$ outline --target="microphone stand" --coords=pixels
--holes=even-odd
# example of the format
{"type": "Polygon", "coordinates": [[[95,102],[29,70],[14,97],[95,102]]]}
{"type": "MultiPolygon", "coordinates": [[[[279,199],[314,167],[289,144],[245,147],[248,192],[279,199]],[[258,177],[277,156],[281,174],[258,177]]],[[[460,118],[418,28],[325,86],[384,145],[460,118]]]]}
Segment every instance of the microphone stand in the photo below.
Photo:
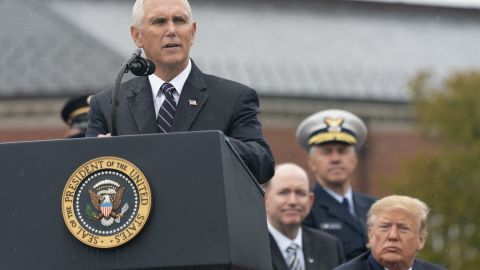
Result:
{"type": "Polygon", "coordinates": [[[117,107],[119,103],[118,98],[118,94],[120,85],[124,74],[128,72],[129,66],[132,62],[140,56],[142,52],[141,49],[136,49],[135,51],[129,59],[124,63],[122,65],[118,74],[113,88],[111,101],[112,105],[111,122],[111,126],[110,128],[111,132],[111,136],[117,136],[116,117],[117,119],[117,107]]]}

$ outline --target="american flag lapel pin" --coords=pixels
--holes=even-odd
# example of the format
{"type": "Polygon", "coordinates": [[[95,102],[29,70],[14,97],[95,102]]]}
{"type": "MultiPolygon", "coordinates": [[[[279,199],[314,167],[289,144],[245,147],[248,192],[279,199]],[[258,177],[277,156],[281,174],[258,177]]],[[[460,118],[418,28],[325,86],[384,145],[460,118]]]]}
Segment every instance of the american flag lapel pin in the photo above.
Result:
{"type": "Polygon", "coordinates": [[[195,100],[190,99],[189,101],[189,105],[192,106],[197,106],[197,101],[195,100]]]}

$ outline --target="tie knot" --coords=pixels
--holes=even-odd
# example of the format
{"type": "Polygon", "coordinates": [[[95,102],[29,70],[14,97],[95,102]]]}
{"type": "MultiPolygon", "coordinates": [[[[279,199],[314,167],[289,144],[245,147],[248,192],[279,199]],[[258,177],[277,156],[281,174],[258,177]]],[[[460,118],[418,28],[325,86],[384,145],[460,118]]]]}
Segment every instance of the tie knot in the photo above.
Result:
{"type": "Polygon", "coordinates": [[[287,250],[286,248],[287,253],[292,253],[296,252],[299,248],[300,246],[297,244],[293,242],[287,247],[287,250]]]}
{"type": "Polygon", "coordinates": [[[347,198],[343,198],[342,205],[343,205],[348,208],[349,208],[350,204],[347,198]]]}
{"type": "Polygon", "coordinates": [[[342,202],[342,206],[352,215],[355,216],[354,210],[353,209],[350,204],[349,200],[346,198],[344,198],[342,202]]]}
{"type": "Polygon", "coordinates": [[[162,91],[165,95],[169,93],[172,94],[174,90],[175,92],[175,87],[171,84],[167,82],[166,81],[163,85],[162,83],[161,89],[162,91]]]}

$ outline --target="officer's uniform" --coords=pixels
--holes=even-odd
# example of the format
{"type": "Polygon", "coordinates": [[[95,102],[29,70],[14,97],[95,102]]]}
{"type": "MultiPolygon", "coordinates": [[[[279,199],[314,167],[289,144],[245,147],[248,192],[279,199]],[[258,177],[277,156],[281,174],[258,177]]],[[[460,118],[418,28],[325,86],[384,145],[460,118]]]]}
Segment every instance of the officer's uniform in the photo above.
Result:
{"type": "MultiPolygon", "coordinates": [[[[344,194],[336,194],[332,190],[328,190],[321,186],[317,183],[314,187],[315,200],[309,214],[305,220],[304,225],[309,227],[316,228],[329,233],[339,238],[343,244],[347,260],[349,260],[367,251],[368,236],[367,234],[366,217],[371,205],[377,200],[367,195],[355,192],[349,192],[350,197],[351,211],[346,207],[340,203],[337,197],[343,197],[344,194]]],[[[300,144],[307,152],[311,146],[329,142],[341,142],[354,145],[357,151],[362,147],[366,139],[367,129],[365,125],[361,119],[355,115],[349,112],[341,110],[325,110],[316,113],[305,119],[299,126],[297,130],[297,137],[300,144]]]]}
{"type": "Polygon", "coordinates": [[[68,100],[64,106],[61,112],[61,116],[64,121],[71,129],[75,129],[75,133],[68,135],[68,138],[76,138],[85,137],[85,133],[87,128],[88,120],[89,104],[91,96],[89,95],[82,95],[84,96],[75,97],[68,100]]]}

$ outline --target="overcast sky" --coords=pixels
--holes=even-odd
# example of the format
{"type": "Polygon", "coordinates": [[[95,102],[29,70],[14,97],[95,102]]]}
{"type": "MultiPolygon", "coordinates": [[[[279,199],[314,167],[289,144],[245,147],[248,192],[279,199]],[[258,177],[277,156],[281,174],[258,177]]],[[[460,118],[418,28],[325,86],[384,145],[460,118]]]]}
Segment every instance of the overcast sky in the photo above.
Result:
{"type": "MultiPolygon", "coordinates": [[[[480,8],[480,0],[363,0],[366,1],[391,2],[393,3],[424,4],[431,5],[446,6],[463,7],[467,7],[480,8]]],[[[362,0],[356,0],[359,1],[364,1],[362,0]]]]}

